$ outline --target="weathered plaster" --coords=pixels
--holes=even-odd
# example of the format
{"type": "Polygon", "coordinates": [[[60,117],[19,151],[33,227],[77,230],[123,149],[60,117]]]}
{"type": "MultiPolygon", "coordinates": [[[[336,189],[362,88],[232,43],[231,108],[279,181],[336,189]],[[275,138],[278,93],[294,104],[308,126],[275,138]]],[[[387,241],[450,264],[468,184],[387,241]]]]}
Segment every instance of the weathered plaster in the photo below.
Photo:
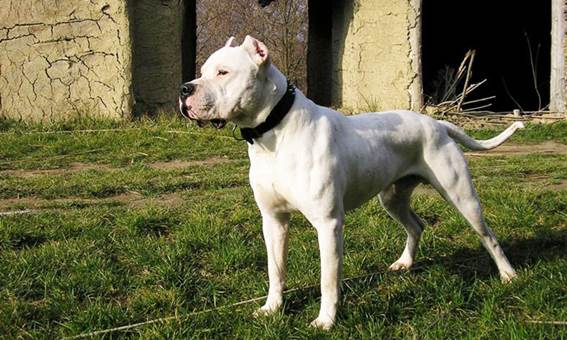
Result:
{"type": "Polygon", "coordinates": [[[567,62],[567,36],[565,33],[566,22],[565,9],[565,0],[552,0],[552,26],[551,37],[552,41],[551,46],[551,62],[550,97],[550,111],[555,112],[565,112],[567,108],[567,88],[565,85],[565,80],[567,76],[566,72],[567,68],[565,66],[567,62]]]}
{"type": "Polygon", "coordinates": [[[419,50],[419,4],[418,0],[394,1],[368,0],[364,1],[346,0],[342,8],[334,12],[333,41],[333,72],[332,95],[334,105],[354,110],[419,109],[421,98],[414,97],[412,93],[421,93],[421,87],[419,50]]]}
{"type": "Polygon", "coordinates": [[[1,0],[0,8],[0,116],[30,120],[44,120],[59,118],[78,113],[119,118],[130,114],[132,105],[131,76],[131,43],[126,2],[121,0],[78,0],[58,1],[36,0],[1,0]]]}
{"type": "Polygon", "coordinates": [[[409,0],[409,11],[407,17],[407,26],[408,34],[407,38],[410,44],[408,59],[410,63],[411,72],[409,73],[410,81],[408,88],[408,94],[410,98],[410,104],[409,109],[416,111],[422,110],[424,105],[423,100],[423,87],[422,68],[421,45],[421,0],[409,0]]]}

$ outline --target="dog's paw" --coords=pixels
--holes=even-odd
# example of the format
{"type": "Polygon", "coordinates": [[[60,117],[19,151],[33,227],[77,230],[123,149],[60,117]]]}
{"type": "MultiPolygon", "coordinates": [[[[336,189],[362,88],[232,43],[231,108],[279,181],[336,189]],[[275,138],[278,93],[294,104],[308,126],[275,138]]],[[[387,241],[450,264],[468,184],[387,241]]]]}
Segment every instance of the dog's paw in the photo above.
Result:
{"type": "Polygon", "coordinates": [[[410,269],[412,264],[402,261],[397,260],[396,262],[389,266],[388,270],[391,271],[395,271],[408,270],[410,269]]]}
{"type": "Polygon", "coordinates": [[[500,275],[501,281],[503,284],[507,284],[512,282],[517,276],[516,272],[514,271],[515,272],[505,273],[501,273],[500,275]]]}
{"type": "Polygon", "coordinates": [[[334,322],[332,319],[319,316],[319,317],[310,323],[311,327],[326,331],[330,330],[334,324],[334,322]]]}
{"type": "Polygon", "coordinates": [[[265,304],[265,305],[256,310],[252,315],[256,318],[271,315],[275,313],[280,309],[281,305],[273,304],[265,304]]]}

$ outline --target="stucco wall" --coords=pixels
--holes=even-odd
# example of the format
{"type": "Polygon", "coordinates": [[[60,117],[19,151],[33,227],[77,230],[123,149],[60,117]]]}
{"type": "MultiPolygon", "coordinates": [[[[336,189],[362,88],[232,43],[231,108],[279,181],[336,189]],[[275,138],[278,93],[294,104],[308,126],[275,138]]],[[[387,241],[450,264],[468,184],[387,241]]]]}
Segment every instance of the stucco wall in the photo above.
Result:
{"type": "Polygon", "coordinates": [[[421,103],[421,84],[418,48],[419,44],[419,1],[346,0],[340,2],[333,11],[334,20],[333,31],[333,74],[332,91],[333,105],[355,110],[420,109],[421,103]]]}
{"type": "Polygon", "coordinates": [[[131,43],[126,5],[124,0],[72,0],[58,1],[36,0],[0,0],[0,116],[22,119],[43,120],[63,117],[77,113],[114,117],[121,117],[129,114],[132,106],[131,79],[131,43]]]}

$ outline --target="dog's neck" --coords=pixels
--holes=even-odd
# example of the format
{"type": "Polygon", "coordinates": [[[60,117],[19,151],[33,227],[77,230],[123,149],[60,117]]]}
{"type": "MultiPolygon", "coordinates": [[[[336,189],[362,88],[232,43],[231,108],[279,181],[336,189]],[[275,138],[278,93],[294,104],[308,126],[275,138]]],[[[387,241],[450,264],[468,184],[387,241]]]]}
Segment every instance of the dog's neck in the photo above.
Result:
{"type": "Polygon", "coordinates": [[[264,122],[253,128],[240,128],[241,136],[250,144],[254,144],[254,139],[260,138],[265,133],[273,129],[278,126],[290,111],[295,101],[295,94],[296,90],[294,85],[290,84],[288,80],[285,93],[272,110],[267,117],[264,122]]]}
{"type": "MultiPolygon", "coordinates": [[[[311,116],[310,112],[314,112],[317,105],[311,101],[307,99],[299,89],[295,89],[295,99],[293,104],[289,111],[275,127],[258,138],[254,139],[254,144],[248,144],[249,148],[257,150],[270,151],[276,150],[280,140],[287,133],[284,131],[295,131],[300,126],[311,120],[311,116]]],[[[288,79],[274,66],[270,66],[270,70],[267,70],[267,76],[273,87],[268,86],[264,97],[264,102],[260,111],[248,126],[237,123],[238,127],[255,127],[266,121],[266,119],[285,94],[287,90],[288,79]]]]}
{"type": "Polygon", "coordinates": [[[254,139],[254,144],[247,143],[249,152],[277,152],[281,145],[286,146],[285,140],[290,138],[293,139],[294,134],[299,133],[313,126],[313,121],[318,114],[319,110],[318,106],[310,100],[306,98],[300,90],[295,89],[295,100],[290,110],[274,128],[266,132],[260,137],[254,139]]]}
{"type": "Polygon", "coordinates": [[[237,123],[240,127],[249,128],[254,128],[265,122],[271,112],[287,91],[287,79],[274,65],[270,64],[266,70],[266,77],[270,86],[266,86],[265,90],[262,96],[264,102],[259,107],[259,112],[245,121],[237,123]]]}

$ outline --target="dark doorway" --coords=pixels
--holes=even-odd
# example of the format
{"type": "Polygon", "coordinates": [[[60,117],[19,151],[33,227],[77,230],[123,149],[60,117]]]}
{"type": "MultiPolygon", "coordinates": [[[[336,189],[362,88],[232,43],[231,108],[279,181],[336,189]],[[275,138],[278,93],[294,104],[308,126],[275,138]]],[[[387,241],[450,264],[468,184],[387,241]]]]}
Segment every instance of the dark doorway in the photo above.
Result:
{"type": "MultiPolygon", "coordinates": [[[[440,0],[424,0],[422,4],[422,60],[425,101],[431,100],[436,104],[438,90],[447,69],[457,69],[468,50],[477,50],[472,70],[472,82],[479,82],[484,79],[488,80],[468,96],[466,100],[471,100],[495,96],[491,101],[492,105],[486,109],[492,111],[508,111],[518,108],[528,112],[546,108],[549,103],[550,81],[551,17],[551,0],[540,1],[488,0],[462,1],[440,0]]],[[[463,84],[458,88],[462,90],[463,84]]]]}

